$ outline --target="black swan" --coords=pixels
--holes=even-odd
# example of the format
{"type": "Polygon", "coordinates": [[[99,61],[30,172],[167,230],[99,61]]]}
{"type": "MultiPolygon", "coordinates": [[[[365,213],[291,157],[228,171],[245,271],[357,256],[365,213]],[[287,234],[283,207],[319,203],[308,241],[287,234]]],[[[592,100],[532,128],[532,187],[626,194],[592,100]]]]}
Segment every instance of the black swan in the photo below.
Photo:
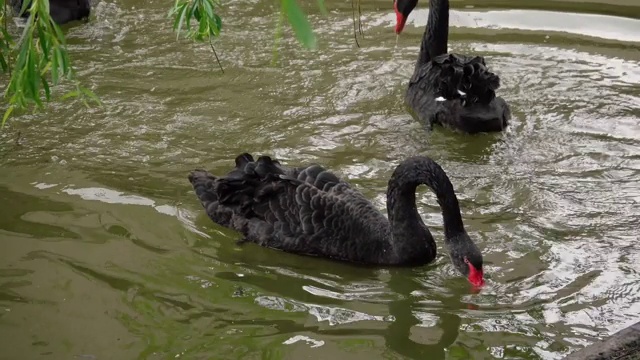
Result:
{"type": "MultiPolygon", "coordinates": [[[[89,0],[49,0],[50,11],[50,15],[54,21],[59,25],[78,20],[87,19],[90,15],[91,5],[89,0]]],[[[23,4],[23,0],[11,0],[11,3],[16,14],[20,14],[21,9],[23,4]]],[[[29,16],[28,7],[31,5],[27,5],[27,8],[21,16],[25,18],[29,16]]]]}
{"type": "MultiPolygon", "coordinates": [[[[463,55],[447,53],[449,18],[449,0],[430,0],[428,21],[422,39],[420,51],[413,75],[409,83],[405,99],[420,119],[432,128],[435,123],[468,133],[491,132],[498,132],[506,128],[511,117],[510,108],[504,99],[495,96],[495,91],[500,87],[500,80],[498,76],[487,69],[483,56],[472,57],[463,55]]],[[[417,4],[418,0],[393,0],[397,19],[395,31],[398,35],[402,32],[408,17],[417,4]]]]}
{"type": "Polygon", "coordinates": [[[445,244],[455,267],[475,286],[483,286],[483,261],[481,252],[465,231],[453,185],[442,168],[430,158],[420,156],[408,158],[397,166],[388,183],[387,198],[388,219],[361,193],[319,165],[288,169],[266,155],[255,160],[250,154],[244,153],[235,158],[236,167],[226,176],[218,177],[199,169],[192,171],[188,177],[207,215],[216,223],[242,233],[244,237],[240,242],[253,242],[263,246],[299,254],[324,257],[361,264],[410,266],[426,264],[434,260],[436,255],[436,244],[430,232],[423,222],[416,208],[415,193],[417,186],[425,184],[433,190],[441,207],[444,220],[445,244]]]}

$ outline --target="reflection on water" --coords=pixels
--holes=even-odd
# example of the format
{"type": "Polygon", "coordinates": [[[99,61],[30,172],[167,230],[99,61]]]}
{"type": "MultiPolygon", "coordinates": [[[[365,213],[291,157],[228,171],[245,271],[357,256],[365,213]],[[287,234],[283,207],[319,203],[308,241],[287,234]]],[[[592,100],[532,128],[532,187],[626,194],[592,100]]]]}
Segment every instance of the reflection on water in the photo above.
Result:
{"type": "MultiPolygon", "coordinates": [[[[460,9],[453,11],[451,51],[482,55],[502,79],[502,94],[513,105],[513,123],[504,134],[467,136],[440,129],[428,134],[402,104],[404,89],[413,69],[427,9],[411,14],[417,28],[407,30],[396,48],[388,2],[367,3],[362,16],[366,27],[361,49],[354,48],[350,8],[328,2],[327,7],[339,10],[326,17],[312,16],[322,47],[316,52],[300,50],[290,34],[283,40],[278,67],[269,67],[276,15],[271,4],[258,1],[229,4],[225,11],[225,37],[218,43],[226,73],[219,73],[206,47],[176,42],[166,20],[166,4],[101,2],[91,23],[69,28],[69,41],[79,74],[103,100],[105,108],[86,110],[79,104],[56,102],[46,114],[28,114],[14,120],[0,134],[0,245],[0,347],[7,358],[229,358],[329,358],[460,359],[481,358],[556,359],[637,321],[640,314],[640,250],[636,239],[640,197],[640,69],[638,20],[542,11],[460,9]],[[320,162],[347,178],[383,209],[386,181],[399,160],[411,154],[426,154],[437,160],[449,174],[458,193],[467,229],[485,254],[487,287],[474,295],[443,254],[431,265],[409,269],[369,268],[292,255],[247,244],[236,246],[237,233],[218,227],[205,217],[186,180],[187,171],[202,166],[219,173],[230,169],[238,152],[270,153],[287,163],[320,162]],[[19,130],[24,146],[13,144],[19,130]]],[[[442,222],[436,201],[427,190],[419,193],[419,209],[438,240],[442,239],[442,222]]]]}
{"type": "MultiPolygon", "coordinates": [[[[640,42],[640,34],[637,30],[640,26],[640,20],[635,19],[593,14],[586,14],[533,10],[508,10],[478,11],[468,10],[462,11],[450,10],[450,27],[456,28],[463,27],[467,32],[471,29],[514,30],[524,30],[542,32],[546,34],[555,33],[568,33],[626,42],[640,42]]],[[[428,16],[428,8],[417,8],[412,13],[406,24],[413,25],[423,32],[428,16]]],[[[391,13],[385,16],[373,18],[369,25],[388,25],[396,21],[395,14],[391,13]]]]}

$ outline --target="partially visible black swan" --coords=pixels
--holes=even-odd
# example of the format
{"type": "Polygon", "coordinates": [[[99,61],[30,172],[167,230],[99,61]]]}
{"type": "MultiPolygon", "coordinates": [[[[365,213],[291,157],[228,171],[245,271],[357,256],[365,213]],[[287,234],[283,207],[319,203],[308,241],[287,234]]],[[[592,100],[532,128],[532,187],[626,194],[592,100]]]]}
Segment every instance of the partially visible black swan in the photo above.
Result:
{"type": "MultiPolygon", "coordinates": [[[[50,8],[50,15],[55,22],[60,25],[73,21],[87,19],[90,15],[91,5],[89,0],[49,0],[50,8]]],[[[11,0],[11,4],[13,7],[15,14],[20,14],[21,9],[23,4],[23,0],[11,0]]],[[[29,4],[24,13],[20,15],[25,18],[29,16],[29,4]]]]}
{"type": "MultiPolygon", "coordinates": [[[[430,0],[428,21],[423,35],[418,59],[406,93],[406,102],[413,108],[420,120],[426,122],[432,128],[435,123],[468,133],[489,132],[498,132],[506,128],[511,117],[510,108],[504,99],[495,96],[495,91],[500,87],[500,80],[498,76],[487,69],[483,56],[472,57],[463,55],[447,53],[449,18],[449,0],[430,0]]],[[[397,18],[395,32],[399,35],[402,31],[409,15],[417,4],[418,0],[394,0],[394,7],[397,18]]]]}
{"type": "Polygon", "coordinates": [[[358,191],[319,165],[288,169],[266,155],[255,161],[250,154],[244,153],[235,158],[236,167],[225,176],[217,177],[204,170],[193,170],[188,177],[208,216],[216,223],[242,233],[245,241],[298,254],[318,256],[357,263],[375,265],[420,265],[434,261],[436,254],[436,244],[430,232],[423,222],[416,208],[415,193],[417,186],[424,183],[434,191],[441,207],[444,220],[445,244],[455,267],[475,286],[483,285],[483,261],[481,253],[464,229],[457,198],[448,176],[436,162],[426,157],[411,157],[399,164],[389,180],[387,194],[388,219],[358,191]]]}

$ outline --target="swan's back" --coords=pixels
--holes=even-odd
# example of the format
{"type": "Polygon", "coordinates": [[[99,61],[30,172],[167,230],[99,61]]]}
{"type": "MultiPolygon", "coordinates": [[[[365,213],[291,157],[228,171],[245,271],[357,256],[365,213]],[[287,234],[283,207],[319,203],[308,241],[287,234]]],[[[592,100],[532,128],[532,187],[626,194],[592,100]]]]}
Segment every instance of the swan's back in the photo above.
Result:
{"type": "Polygon", "coordinates": [[[410,81],[406,99],[415,103],[418,99],[419,91],[432,93],[434,98],[441,97],[448,100],[459,99],[463,97],[459,90],[465,93],[464,97],[467,104],[477,103],[487,105],[495,98],[495,92],[500,86],[500,78],[488,69],[482,56],[469,57],[456,54],[443,54],[428,62],[417,66],[410,81]]]}
{"type": "Polygon", "coordinates": [[[251,155],[245,153],[236,158],[236,167],[224,177],[217,177],[203,170],[195,170],[189,176],[189,180],[208,215],[214,222],[242,233],[245,240],[269,247],[300,254],[321,256],[361,263],[383,263],[391,252],[389,223],[385,217],[359,192],[319,165],[288,169],[265,155],[255,162],[251,155]]]}
{"type": "Polygon", "coordinates": [[[432,125],[439,124],[462,130],[469,133],[489,131],[502,131],[508,124],[510,117],[510,109],[504,100],[496,97],[496,91],[500,86],[500,78],[488,69],[483,57],[478,56],[472,57],[455,54],[442,54],[425,63],[418,63],[409,84],[406,95],[406,100],[422,120],[432,125]]]}

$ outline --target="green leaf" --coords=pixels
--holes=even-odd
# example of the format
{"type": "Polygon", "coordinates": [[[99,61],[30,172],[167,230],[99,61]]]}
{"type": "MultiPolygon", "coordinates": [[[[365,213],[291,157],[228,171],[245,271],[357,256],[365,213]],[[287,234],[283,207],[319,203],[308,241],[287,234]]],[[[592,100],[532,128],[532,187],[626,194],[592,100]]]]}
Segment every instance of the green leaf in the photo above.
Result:
{"type": "Polygon", "coordinates": [[[80,94],[81,93],[77,90],[72,90],[74,91],[70,91],[61,97],[62,100],[65,100],[72,97],[78,97],[80,94]]]}
{"type": "Polygon", "coordinates": [[[50,99],[50,88],[47,82],[45,77],[41,77],[42,86],[43,86],[45,93],[46,100],[49,101],[50,99]]]}
{"type": "Polygon", "coordinates": [[[176,35],[178,39],[179,37],[186,17],[187,11],[187,6],[186,4],[182,4],[179,10],[179,12],[174,23],[174,31],[175,29],[177,34],[176,35]],[[176,21],[178,23],[177,30],[176,29],[176,21]]]}
{"type": "Polygon", "coordinates": [[[282,0],[285,12],[297,38],[304,46],[310,49],[316,49],[316,39],[310,24],[306,16],[298,5],[296,0],[282,0]]]}
{"type": "Polygon", "coordinates": [[[328,14],[328,12],[325,6],[324,0],[317,0],[317,3],[319,8],[322,15],[327,16],[328,14]]]}
{"type": "Polygon", "coordinates": [[[195,3],[192,3],[189,11],[189,15],[187,17],[187,26],[190,30],[191,26],[191,19],[193,18],[197,19],[199,18],[197,10],[197,3],[193,2],[195,3]]]}
{"type": "Polygon", "coordinates": [[[48,40],[44,28],[39,25],[37,27],[37,31],[39,39],[39,43],[42,50],[42,54],[43,54],[46,61],[50,60],[49,59],[49,54],[50,52],[48,40]]]}
{"type": "MultiPolygon", "coordinates": [[[[61,72],[60,76],[64,76],[68,71],[68,65],[65,58],[65,54],[64,54],[62,49],[58,47],[56,47],[54,51],[55,57],[57,58],[57,62],[59,69],[61,72]]],[[[54,85],[58,83],[54,82],[54,85]]]]}
{"type": "Polygon", "coordinates": [[[24,13],[29,6],[29,2],[25,1],[23,1],[19,14],[21,15],[24,14],[24,13]]]}
{"type": "MultiPolygon", "coordinates": [[[[0,69],[4,72],[8,72],[9,70],[8,60],[10,55],[9,56],[9,52],[8,47],[3,46],[4,44],[2,41],[0,44],[0,69]],[[6,54],[6,60],[5,57],[5,52],[6,54]]],[[[4,40],[2,39],[0,39],[0,40],[4,40]]]]}
{"type": "Polygon", "coordinates": [[[56,38],[60,43],[62,46],[66,45],[66,42],[65,37],[62,31],[58,25],[54,23],[52,23],[51,26],[52,27],[54,31],[53,32],[55,36],[55,40],[56,38]]]}
{"type": "Polygon", "coordinates": [[[2,123],[0,127],[2,127],[3,128],[7,120],[15,108],[15,106],[14,105],[10,105],[5,112],[3,117],[2,119],[2,123]]]}
{"type": "Polygon", "coordinates": [[[214,17],[213,4],[209,1],[211,0],[203,0],[203,6],[205,10],[206,14],[209,19],[211,19],[214,17]]]}
{"type": "MultiPolygon", "coordinates": [[[[42,8],[39,8],[38,11],[39,13],[43,13],[50,14],[50,1],[42,1],[38,4],[42,5],[42,8]]],[[[45,20],[46,20],[46,18],[38,17],[45,20]]]]}
{"type": "Polygon", "coordinates": [[[204,19],[202,19],[199,24],[198,39],[201,40],[208,35],[208,24],[206,20],[204,19]]]}
{"type": "Polygon", "coordinates": [[[95,102],[99,105],[102,106],[102,104],[97,96],[89,89],[83,87],[79,87],[80,92],[85,96],[91,100],[95,102]]]}
{"type": "Polygon", "coordinates": [[[58,57],[56,56],[56,52],[54,51],[53,55],[51,58],[51,76],[53,85],[57,85],[59,77],[58,72],[59,68],[58,57]]]}
{"type": "Polygon", "coordinates": [[[27,74],[27,85],[30,92],[30,96],[34,98],[34,100],[38,99],[38,89],[39,73],[36,69],[35,61],[34,56],[35,58],[35,51],[32,51],[27,58],[27,68],[26,66],[27,74]]]}
{"type": "Polygon", "coordinates": [[[216,14],[214,14],[214,23],[215,23],[218,30],[218,34],[221,31],[222,27],[222,21],[221,17],[216,14]]]}
{"type": "Polygon", "coordinates": [[[17,58],[16,63],[15,65],[16,69],[21,69],[25,67],[26,62],[29,52],[29,45],[32,43],[24,41],[21,45],[20,51],[17,58]]]}

